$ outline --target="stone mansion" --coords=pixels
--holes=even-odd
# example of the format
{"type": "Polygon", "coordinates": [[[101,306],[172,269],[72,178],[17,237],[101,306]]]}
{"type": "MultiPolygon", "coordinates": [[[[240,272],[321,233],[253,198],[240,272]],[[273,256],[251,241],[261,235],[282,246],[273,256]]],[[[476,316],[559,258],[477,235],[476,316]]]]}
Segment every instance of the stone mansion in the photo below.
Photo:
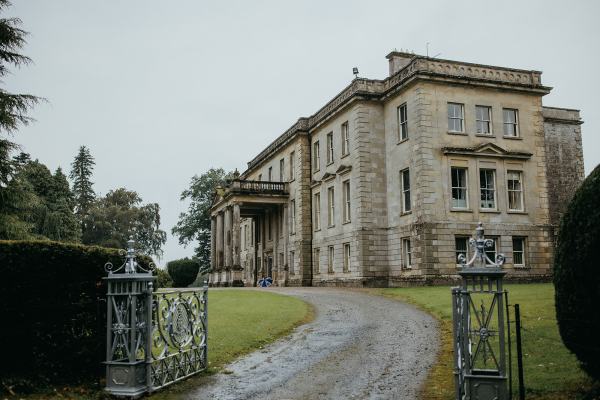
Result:
{"type": "Polygon", "coordinates": [[[495,245],[489,252],[490,259],[503,252],[509,279],[545,279],[551,275],[555,228],[565,206],[584,176],[579,110],[543,106],[542,98],[552,90],[541,83],[541,72],[445,60],[395,51],[387,55],[390,76],[382,80],[357,78],[313,115],[301,118],[249,162],[246,170],[217,191],[211,211],[212,286],[254,286],[262,277],[272,277],[275,285],[394,286],[445,282],[456,278],[458,254],[469,253],[468,240],[480,220],[495,245]]]}

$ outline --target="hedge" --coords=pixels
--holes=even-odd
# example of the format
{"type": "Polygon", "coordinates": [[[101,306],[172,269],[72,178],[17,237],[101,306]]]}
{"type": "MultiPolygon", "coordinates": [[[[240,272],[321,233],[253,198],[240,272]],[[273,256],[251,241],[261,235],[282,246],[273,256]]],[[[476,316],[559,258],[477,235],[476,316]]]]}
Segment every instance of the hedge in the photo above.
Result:
{"type": "Polygon", "coordinates": [[[187,258],[174,260],[167,263],[167,270],[173,281],[173,287],[187,287],[195,281],[198,275],[200,266],[197,260],[187,258]]]}
{"type": "Polygon", "coordinates": [[[585,371],[593,378],[600,382],[600,348],[598,344],[598,333],[600,329],[600,273],[598,253],[600,246],[600,166],[597,166],[577,190],[562,219],[558,234],[554,268],[555,304],[560,333],[565,346],[576,355],[585,371]]]}
{"type": "MultiPolygon", "coordinates": [[[[103,373],[102,362],[105,357],[106,335],[106,285],[102,278],[106,276],[104,265],[108,260],[116,267],[122,265],[124,258],[117,249],[44,241],[0,241],[0,305],[3,317],[0,341],[3,345],[2,363],[0,363],[0,378],[4,384],[15,384],[19,387],[34,382],[36,387],[45,384],[78,383],[98,379],[103,373]]],[[[137,257],[140,265],[147,267],[151,260],[148,256],[137,257]]]]}

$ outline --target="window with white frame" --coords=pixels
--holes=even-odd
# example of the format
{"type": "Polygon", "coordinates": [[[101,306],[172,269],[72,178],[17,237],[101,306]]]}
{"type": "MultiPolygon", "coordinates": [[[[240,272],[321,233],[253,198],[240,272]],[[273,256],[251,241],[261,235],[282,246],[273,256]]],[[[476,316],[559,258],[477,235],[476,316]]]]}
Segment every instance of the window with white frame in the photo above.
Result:
{"type": "Polygon", "coordinates": [[[328,249],[328,271],[329,273],[333,273],[334,269],[334,246],[329,246],[328,249]]]}
{"type": "Polygon", "coordinates": [[[268,181],[271,182],[272,180],[272,167],[269,167],[268,170],[268,181]]]}
{"type": "Polygon", "coordinates": [[[398,133],[398,140],[401,141],[408,139],[408,135],[407,114],[407,107],[406,102],[398,107],[397,111],[398,133]]]}
{"type": "Polygon", "coordinates": [[[279,181],[282,182],[284,181],[284,167],[285,169],[284,158],[280,159],[279,167],[280,171],[279,181]]]}
{"type": "Polygon", "coordinates": [[[314,220],[313,224],[314,226],[314,230],[317,231],[321,229],[321,210],[320,193],[315,193],[314,196],[314,202],[313,206],[314,210],[314,220]]]}
{"type": "Polygon", "coordinates": [[[452,208],[459,208],[464,209],[468,208],[468,193],[467,172],[467,168],[455,167],[451,167],[451,186],[452,208]]]}
{"type": "Polygon", "coordinates": [[[448,131],[453,132],[464,132],[464,105],[457,103],[448,103],[448,131]]]}
{"type": "Polygon", "coordinates": [[[526,246],[526,237],[512,237],[513,251],[513,263],[514,267],[520,267],[522,268],[526,266],[525,259],[526,261],[526,252],[525,254],[526,246]]]}
{"type": "Polygon", "coordinates": [[[350,243],[344,243],[343,247],[344,251],[344,255],[343,272],[349,272],[350,262],[350,243]]]}
{"type": "Polygon", "coordinates": [[[476,133],[480,134],[484,134],[488,135],[492,133],[491,128],[491,107],[487,106],[476,106],[476,133]]]}
{"type": "Polygon", "coordinates": [[[319,141],[315,141],[313,145],[313,171],[319,171],[320,169],[320,148],[319,141]]]}
{"type": "Polygon", "coordinates": [[[295,253],[294,251],[290,251],[289,258],[289,269],[290,275],[294,275],[295,273],[295,268],[294,270],[295,264],[295,253]]]}
{"type": "Polygon", "coordinates": [[[503,118],[504,136],[511,137],[519,137],[518,114],[518,110],[505,108],[503,110],[503,118]]]}
{"type": "Polygon", "coordinates": [[[524,211],[523,200],[523,196],[522,171],[512,171],[508,170],[507,173],[507,180],[508,202],[508,209],[511,211],[524,211]]]}
{"type": "Polygon", "coordinates": [[[411,211],[411,205],[410,182],[410,175],[408,167],[400,172],[401,185],[402,201],[402,213],[405,213],[411,211]]]}
{"type": "Polygon", "coordinates": [[[491,247],[486,247],[485,250],[486,255],[491,261],[495,263],[496,261],[497,250],[498,238],[494,237],[490,237],[486,236],[486,239],[490,239],[493,243],[491,247]]]}
{"type": "Polygon", "coordinates": [[[493,169],[480,169],[480,209],[496,209],[496,200],[495,179],[495,175],[496,171],[493,169]]]}
{"type": "Polygon", "coordinates": [[[332,227],[333,226],[335,225],[335,200],[334,187],[329,187],[328,190],[328,226],[332,227]]]}
{"type": "Polygon", "coordinates": [[[461,263],[458,261],[460,254],[464,255],[464,256],[467,261],[470,259],[469,246],[469,237],[463,236],[455,236],[455,261],[457,265],[461,263]]]}
{"type": "Polygon", "coordinates": [[[318,248],[317,247],[314,251],[314,254],[313,265],[315,275],[320,273],[320,249],[318,248]]]}
{"type": "Polygon", "coordinates": [[[412,268],[412,254],[411,243],[410,238],[403,238],[402,241],[402,263],[403,268],[408,269],[412,268]]]}
{"type": "Polygon", "coordinates": [[[350,180],[347,180],[343,182],[343,200],[344,204],[343,215],[344,222],[350,222],[351,218],[351,208],[350,185],[350,180]]]}
{"type": "Polygon", "coordinates": [[[289,175],[290,181],[293,181],[295,178],[295,153],[293,150],[290,154],[290,160],[289,164],[290,168],[290,172],[289,175]]]}
{"type": "Polygon", "coordinates": [[[333,163],[334,159],[334,153],[333,136],[333,132],[331,132],[327,134],[327,164],[333,163]]]}
{"type": "Polygon", "coordinates": [[[296,233],[296,206],[295,199],[292,199],[290,205],[290,232],[292,235],[296,233]]]}
{"type": "Polygon", "coordinates": [[[350,149],[349,126],[347,121],[341,125],[342,152],[342,156],[348,155],[350,150],[350,149]]]}

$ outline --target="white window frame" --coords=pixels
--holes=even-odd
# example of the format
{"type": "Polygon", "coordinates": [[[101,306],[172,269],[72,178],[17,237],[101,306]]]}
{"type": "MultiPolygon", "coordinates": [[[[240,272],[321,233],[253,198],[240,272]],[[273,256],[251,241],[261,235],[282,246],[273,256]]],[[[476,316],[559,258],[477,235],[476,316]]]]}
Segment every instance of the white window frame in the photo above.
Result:
{"type": "Polygon", "coordinates": [[[412,269],[412,250],[411,241],[410,237],[404,237],[406,238],[402,238],[402,267],[405,269],[412,269]]]}
{"type": "Polygon", "coordinates": [[[516,170],[507,170],[507,193],[508,201],[507,203],[509,211],[524,211],[524,201],[523,178],[523,172],[516,170]],[[514,179],[510,179],[512,174],[517,174],[518,178],[519,188],[515,188],[514,183],[511,188],[511,182],[515,181],[514,179]],[[510,207],[513,205],[510,197],[518,196],[519,203],[517,208],[510,207]]]}
{"type": "Polygon", "coordinates": [[[280,182],[284,182],[285,166],[285,159],[283,158],[281,158],[279,163],[280,175],[280,182]]]}
{"type": "Polygon", "coordinates": [[[331,227],[335,226],[335,191],[333,186],[332,186],[327,189],[328,201],[328,227],[331,227]]]}
{"type": "Polygon", "coordinates": [[[504,137],[516,138],[520,137],[519,126],[519,114],[518,109],[508,108],[503,108],[503,133],[504,137]],[[514,121],[507,121],[506,115],[505,111],[514,112],[514,121]],[[511,133],[507,134],[507,126],[511,126],[511,133]]]}
{"type": "Polygon", "coordinates": [[[465,133],[464,114],[464,104],[460,103],[449,102],[447,103],[448,121],[448,132],[459,133],[465,133]],[[451,115],[450,110],[451,112],[451,106],[460,106],[460,116],[455,115],[451,115]],[[456,130],[451,128],[451,121],[456,121],[457,119],[460,123],[460,130],[456,130]]]}
{"type": "Polygon", "coordinates": [[[342,152],[342,156],[345,156],[349,154],[350,150],[349,126],[348,120],[341,125],[342,152]]]}
{"type": "Polygon", "coordinates": [[[320,170],[320,145],[318,140],[313,143],[313,171],[316,172],[320,170]]]}
{"type": "Polygon", "coordinates": [[[329,132],[326,137],[327,153],[327,165],[328,165],[334,162],[334,149],[333,132],[329,132]]]}
{"type": "MultiPolygon", "coordinates": [[[[468,168],[466,167],[452,166],[450,172],[451,202],[451,209],[469,209],[468,183],[468,168]],[[454,171],[464,171],[464,186],[459,186],[460,182],[454,182],[454,171]],[[465,204],[464,207],[458,204],[459,198],[454,196],[455,190],[460,193],[464,193],[465,204]],[[459,184],[455,187],[455,183],[459,184]]],[[[458,174],[456,178],[459,178],[458,174]]]]}
{"type": "Polygon", "coordinates": [[[470,252],[469,245],[469,241],[470,237],[468,236],[456,235],[455,238],[455,262],[457,266],[457,267],[461,265],[460,264],[458,260],[458,256],[463,253],[467,261],[470,260],[471,255],[470,252]],[[465,242],[465,247],[463,252],[463,250],[459,250],[457,244],[458,244],[458,240],[464,240],[465,242]]]}
{"type": "MultiPolygon", "coordinates": [[[[497,198],[496,169],[488,168],[480,168],[479,173],[479,190],[480,194],[479,201],[479,205],[481,210],[497,210],[498,205],[497,202],[497,198]],[[493,207],[488,207],[483,204],[484,199],[483,198],[484,191],[492,194],[493,207]],[[492,171],[492,178],[490,182],[486,174],[486,188],[482,187],[482,172],[487,172],[492,171]],[[491,189],[489,185],[491,181],[491,189]]],[[[485,200],[486,201],[490,200],[485,200]]]]}
{"type": "Polygon", "coordinates": [[[527,238],[525,237],[517,236],[513,236],[512,238],[513,256],[512,254],[513,260],[513,266],[516,268],[526,268],[527,243],[527,238]],[[520,251],[515,251],[515,241],[520,241],[522,247],[520,251]],[[521,263],[518,263],[517,264],[515,254],[520,252],[521,256],[521,263]]]}
{"type": "Polygon", "coordinates": [[[343,198],[344,206],[343,215],[344,223],[352,222],[351,221],[351,202],[350,183],[350,179],[346,180],[342,183],[343,191],[343,198]]]}
{"type": "Polygon", "coordinates": [[[343,272],[349,272],[350,270],[350,243],[344,243],[343,247],[344,253],[344,259],[343,272]]]}
{"type": "Polygon", "coordinates": [[[314,230],[318,232],[321,228],[321,198],[320,193],[315,193],[313,198],[314,200],[314,230]]]}
{"type": "Polygon", "coordinates": [[[334,260],[335,255],[334,254],[335,250],[334,246],[328,246],[328,273],[333,273],[334,271],[334,264],[335,258],[334,260]]]}
{"type": "Polygon", "coordinates": [[[404,215],[404,213],[409,213],[412,209],[412,204],[410,188],[410,172],[409,167],[400,171],[401,200],[401,211],[404,215]],[[408,179],[408,185],[406,181],[405,182],[405,177],[408,179]]]}
{"type": "Polygon", "coordinates": [[[408,139],[408,134],[407,107],[407,103],[404,103],[397,107],[398,138],[399,143],[400,142],[408,139]]]}
{"type": "Polygon", "coordinates": [[[478,135],[493,136],[492,127],[492,107],[488,106],[480,105],[475,105],[475,130],[478,135]],[[487,132],[479,132],[479,123],[487,125],[487,132]],[[480,117],[478,112],[481,108],[487,110],[487,120],[485,116],[480,117]]]}

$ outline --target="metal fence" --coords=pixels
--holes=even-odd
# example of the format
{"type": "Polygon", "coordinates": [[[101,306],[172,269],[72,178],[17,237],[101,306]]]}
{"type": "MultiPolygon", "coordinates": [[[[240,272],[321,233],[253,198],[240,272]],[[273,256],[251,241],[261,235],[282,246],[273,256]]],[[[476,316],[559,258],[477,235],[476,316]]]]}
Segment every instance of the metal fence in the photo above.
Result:
{"type": "Polygon", "coordinates": [[[136,262],[133,241],[129,240],[126,261],[122,266],[114,271],[111,264],[105,265],[108,272],[107,313],[106,375],[106,391],[114,395],[134,397],[157,390],[201,371],[207,368],[208,286],[206,281],[203,288],[153,291],[155,278],[150,270],[145,270],[136,262]]]}

